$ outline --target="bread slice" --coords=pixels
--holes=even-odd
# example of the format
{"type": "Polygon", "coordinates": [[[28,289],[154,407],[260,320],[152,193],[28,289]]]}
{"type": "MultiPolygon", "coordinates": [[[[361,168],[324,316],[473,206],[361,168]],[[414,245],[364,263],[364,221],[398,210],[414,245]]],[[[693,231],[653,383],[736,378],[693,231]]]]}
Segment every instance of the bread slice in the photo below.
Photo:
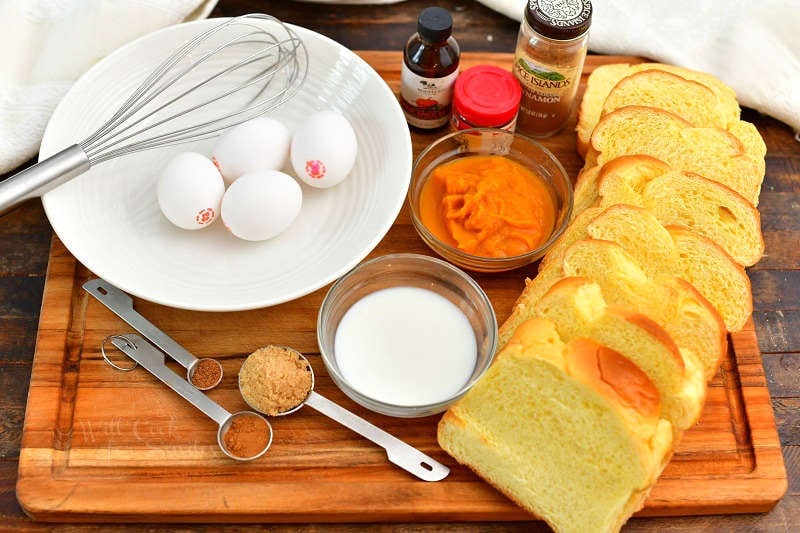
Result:
{"type": "Polygon", "coordinates": [[[678,226],[667,226],[666,228],[672,237],[679,260],[674,266],[673,274],[692,284],[717,310],[722,317],[729,331],[734,332],[740,330],[752,315],[752,295],[750,281],[745,271],[737,265],[733,267],[733,261],[725,251],[714,243],[685,228],[678,226]]]}
{"type": "MultiPolygon", "coordinates": [[[[676,170],[690,171],[723,184],[734,190],[755,206],[758,202],[758,198],[765,171],[765,146],[762,139],[758,148],[744,142],[724,129],[694,127],[688,122],[676,115],[657,108],[641,106],[628,106],[616,110],[602,117],[592,133],[589,151],[586,158],[586,168],[600,166],[620,156],[641,154],[651,156],[663,161],[676,170]]],[[[742,131],[751,131],[747,136],[749,143],[760,137],[752,124],[742,123],[742,131]]]]}
{"type": "Polygon", "coordinates": [[[704,377],[709,380],[716,374],[721,360],[727,349],[726,327],[722,318],[715,308],[694,286],[680,278],[666,274],[651,277],[640,267],[638,262],[617,243],[592,239],[583,239],[573,244],[565,254],[561,270],[564,276],[583,276],[597,283],[602,289],[604,298],[609,304],[625,306],[649,317],[661,326],[677,344],[683,354],[691,354],[702,364],[704,377]]]}
{"type": "Polygon", "coordinates": [[[653,69],[632,74],[620,80],[609,93],[604,102],[602,114],[606,114],[619,108],[630,105],[641,105],[661,108],[680,116],[696,127],[717,127],[725,129],[739,118],[740,110],[738,103],[734,97],[729,97],[723,100],[712,90],[704,84],[661,70],[653,69]]]}
{"type": "Polygon", "coordinates": [[[561,339],[566,342],[578,338],[587,338],[618,352],[638,366],[651,380],[660,394],[662,409],[661,417],[670,421],[675,429],[684,430],[695,424],[700,415],[705,398],[705,378],[702,367],[693,352],[687,350],[681,353],[670,335],[654,321],[631,306],[607,306],[599,285],[583,277],[567,277],[557,282],[536,304],[536,314],[553,322],[561,339]]]}
{"type": "Polygon", "coordinates": [[[718,312],[730,332],[740,331],[752,313],[752,298],[749,279],[744,269],[729,256],[720,246],[696,232],[681,226],[672,225],[664,227],[645,209],[618,204],[605,210],[602,215],[595,218],[587,229],[588,236],[620,243],[625,250],[631,254],[649,277],[676,276],[690,283],[718,312]],[[663,230],[669,234],[673,246],[661,248],[664,244],[663,230]]]}
{"type": "Polygon", "coordinates": [[[729,331],[734,332],[740,330],[752,313],[752,299],[749,279],[743,267],[737,263],[718,245],[694,231],[681,226],[671,225],[665,228],[647,209],[623,204],[617,204],[604,209],[598,207],[587,209],[572,221],[542,262],[539,268],[546,269],[553,263],[561,263],[566,250],[576,241],[587,238],[611,241],[620,244],[649,278],[654,279],[660,276],[676,276],[692,284],[697,290],[719,313],[729,331]]]}
{"type": "Polygon", "coordinates": [[[663,162],[648,156],[635,155],[620,157],[610,161],[596,172],[583,173],[579,192],[582,205],[592,202],[591,194],[596,194],[594,205],[601,208],[621,203],[644,207],[664,225],[682,225],[703,235],[719,245],[741,266],[752,266],[763,256],[764,243],[760,225],[760,213],[746,199],[728,187],[689,172],[673,170],[663,162]],[[590,180],[595,182],[594,187],[589,184],[590,180]]]}
{"type": "Polygon", "coordinates": [[[579,108],[577,130],[577,144],[580,155],[586,156],[592,131],[604,112],[609,112],[625,105],[645,105],[664,108],[683,117],[695,126],[715,126],[727,129],[740,119],[740,110],[734,90],[712,75],[672,65],[656,63],[628,64],[619,63],[600,66],[594,70],[588,79],[585,92],[579,108]],[[713,119],[706,118],[702,113],[706,109],[713,119]],[[715,107],[709,99],[709,93],[713,94],[715,107]],[[704,122],[699,124],[693,122],[691,117],[704,122]],[[716,120],[717,124],[708,124],[709,120],[716,120]]]}
{"type": "Polygon", "coordinates": [[[552,264],[544,269],[532,280],[526,280],[526,287],[516,301],[510,316],[500,327],[498,344],[501,350],[509,340],[518,326],[526,320],[537,315],[537,305],[557,283],[568,277],[579,276],[592,281],[600,287],[604,301],[609,305],[623,306],[654,321],[668,333],[683,354],[691,353],[701,364],[705,379],[709,380],[716,374],[721,359],[727,349],[727,337],[724,322],[712,305],[688,282],[672,276],[660,276],[653,280],[643,271],[634,258],[616,243],[583,238],[570,246],[561,264],[552,264]]]}
{"type": "Polygon", "coordinates": [[[563,343],[551,322],[537,317],[524,323],[481,380],[441,417],[437,433],[439,445],[459,462],[467,466],[522,507],[545,521],[557,532],[618,531],[629,517],[641,507],[673,451],[672,427],[660,417],[660,400],[654,385],[638,367],[616,352],[584,338],[563,343]]]}

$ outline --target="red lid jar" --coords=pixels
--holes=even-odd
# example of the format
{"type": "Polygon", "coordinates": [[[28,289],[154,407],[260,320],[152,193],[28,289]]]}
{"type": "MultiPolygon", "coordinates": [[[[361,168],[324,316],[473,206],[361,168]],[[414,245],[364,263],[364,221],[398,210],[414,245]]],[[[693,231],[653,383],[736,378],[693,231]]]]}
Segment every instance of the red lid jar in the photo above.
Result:
{"type": "Polygon", "coordinates": [[[492,65],[478,65],[463,71],[455,81],[453,100],[452,124],[455,129],[460,130],[477,127],[491,127],[514,131],[521,97],[521,86],[511,72],[492,65]]]}

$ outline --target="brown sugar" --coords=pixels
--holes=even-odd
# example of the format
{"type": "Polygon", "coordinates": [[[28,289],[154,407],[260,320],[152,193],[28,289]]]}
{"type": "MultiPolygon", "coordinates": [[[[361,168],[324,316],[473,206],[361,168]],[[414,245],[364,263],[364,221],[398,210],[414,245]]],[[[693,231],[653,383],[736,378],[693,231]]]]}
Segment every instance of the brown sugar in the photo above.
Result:
{"type": "Polygon", "coordinates": [[[220,366],[215,360],[209,359],[200,359],[195,365],[190,377],[192,384],[199,389],[207,389],[215,386],[220,380],[222,376],[222,371],[220,366]]]}
{"type": "Polygon", "coordinates": [[[247,403],[256,410],[271,416],[279,415],[300,405],[308,396],[312,388],[312,371],[305,359],[292,349],[278,346],[268,346],[255,351],[246,359],[239,373],[239,385],[242,395],[247,403]]]}
{"type": "Polygon", "coordinates": [[[266,421],[261,417],[251,413],[237,415],[231,422],[227,430],[223,436],[223,440],[225,448],[229,453],[237,457],[245,459],[253,457],[264,451],[270,441],[270,432],[266,421]]]}

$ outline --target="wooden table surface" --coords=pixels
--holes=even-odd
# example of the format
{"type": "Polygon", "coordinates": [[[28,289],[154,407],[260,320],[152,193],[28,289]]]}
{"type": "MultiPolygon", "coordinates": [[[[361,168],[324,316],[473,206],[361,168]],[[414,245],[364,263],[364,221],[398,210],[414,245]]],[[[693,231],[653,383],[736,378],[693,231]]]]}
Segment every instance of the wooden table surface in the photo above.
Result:
{"type": "MultiPolygon", "coordinates": [[[[753,292],[755,324],[789,480],[787,495],[767,514],[663,518],[633,518],[625,527],[625,531],[792,531],[800,528],[800,346],[800,245],[800,146],[789,126],[746,109],[743,118],[755,123],[767,143],[767,172],[759,205],[766,248],[765,258],[749,270],[753,292]]],[[[33,523],[26,517],[15,500],[15,488],[21,434],[52,231],[39,201],[34,199],[0,220],[0,529],[20,531],[109,531],[109,525],[61,525],[33,523]]],[[[220,0],[212,16],[227,16],[261,11],[326,35],[354,50],[400,50],[415,27],[416,15],[431,1],[413,0],[382,6],[337,6],[278,0],[220,0]]],[[[453,12],[456,35],[464,52],[512,52],[519,24],[470,0],[444,0],[435,2],[453,12]]],[[[538,522],[489,524],[410,524],[372,525],[373,530],[429,531],[448,530],[513,531],[548,530],[538,522]]],[[[115,525],[114,530],[133,531],[168,529],[172,531],[192,530],[235,531],[238,526],[138,526],[115,525]]],[[[370,529],[370,525],[307,525],[305,530],[344,531],[370,529]]],[[[247,530],[296,531],[298,526],[262,525],[247,530]]]]}

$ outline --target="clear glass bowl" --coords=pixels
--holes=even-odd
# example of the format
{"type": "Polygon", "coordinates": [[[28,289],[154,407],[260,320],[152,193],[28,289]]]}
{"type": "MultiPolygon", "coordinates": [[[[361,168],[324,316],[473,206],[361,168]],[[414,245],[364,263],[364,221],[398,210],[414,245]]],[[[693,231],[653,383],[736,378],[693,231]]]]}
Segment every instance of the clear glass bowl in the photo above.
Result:
{"type": "Polygon", "coordinates": [[[414,226],[419,235],[430,248],[446,260],[465,269],[481,272],[501,272],[525,266],[541,258],[564,231],[570,219],[573,203],[573,190],[571,182],[563,166],[549,150],[529,137],[499,129],[489,128],[475,128],[452,133],[438,139],[421,152],[414,163],[408,197],[408,201],[414,226]],[[420,197],[423,187],[434,169],[445,162],[472,155],[501,155],[523,165],[545,180],[549,187],[557,212],[554,228],[547,240],[538,247],[524,254],[498,258],[473,255],[448,244],[436,237],[422,222],[420,214],[420,197]]]}
{"type": "Polygon", "coordinates": [[[373,411],[390,416],[409,418],[428,416],[444,411],[451,404],[466,393],[488,368],[494,358],[497,342],[497,324],[495,315],[489,299],[477,283],[463,271],[437,258],[416,254],[393,254],[381,256],[363,263],[338,280],[328,292],[320,308],[317,324],[317,338],[323,361],[332,380],[346,395],[359,404],[373,411]],[[398,286],[423,288],[436,292],[456,305],[467,317],[474,332],[478,350],[476,364],[470,377],[457,393],[439,403],[411,406],[389,404],[366,395],[353,387],[343,376],[338,366],[335,345],[336,331],[343,316],[352,305],[367,295],[379,290],[398,286]]]}

